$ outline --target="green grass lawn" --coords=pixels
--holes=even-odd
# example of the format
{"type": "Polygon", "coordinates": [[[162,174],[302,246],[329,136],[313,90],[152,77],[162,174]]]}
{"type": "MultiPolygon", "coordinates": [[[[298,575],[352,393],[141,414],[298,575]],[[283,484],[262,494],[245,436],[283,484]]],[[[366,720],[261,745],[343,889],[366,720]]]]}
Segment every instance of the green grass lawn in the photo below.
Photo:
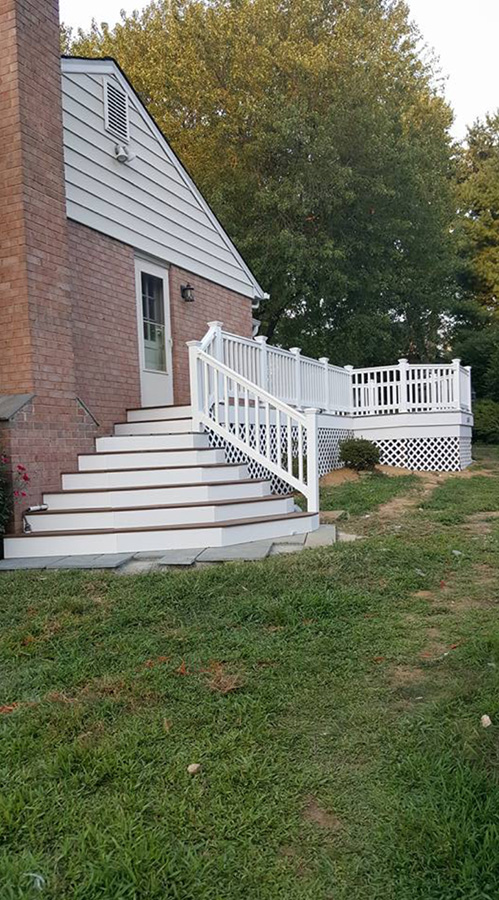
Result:
{"type": "MultiPolygon", "coordinates": [[[[497,900],[499,893],[499,521],[484,535],[466,529],[460,521],[466,512],[489,511],[499,489],[499,461],[491,459],[492,478],[449,479],[426,502],[427,508],[405,512],[401,532],[255,563],[125,577],[95,572],[21,573],[0,576],[1,754],[0,821],[0,897],[57,900],[384,900],[497,900]],[[190,763],[202,764],[197,776],[186,772],[190,763]],[[492,728],[481,727],[482,714],[491,716],[492,728]],[[435,520],[444,511],[448,522],[435,520]]],[[[334,504],[361,514],[367,507],[363,481],[357,496],[334,504]]],[[[415,480],[396,479],[390,489],[413,491],[415,480]]]]}
{"type": "Polygon", "coordinates": [[[363,474],[358,481],[348,482],[335,486],[321,488],[321,510],[328,510],[342,509],[352,515],[361,515],[376,509],[382,504],[413,489],[417,488],[419,481],[417,476],[409,475],[390,477],[382,473],[375,472],[371,474],[363,474]]]}

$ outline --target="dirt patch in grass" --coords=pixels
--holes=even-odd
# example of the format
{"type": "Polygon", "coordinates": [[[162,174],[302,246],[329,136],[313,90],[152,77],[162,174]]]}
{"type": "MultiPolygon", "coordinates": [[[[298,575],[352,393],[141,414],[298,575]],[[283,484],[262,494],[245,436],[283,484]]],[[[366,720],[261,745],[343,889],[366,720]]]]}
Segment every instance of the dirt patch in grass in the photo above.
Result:
{"type": "Polygon", "coordinates": [[[421,667],[406,665],[396,665],[390,673],[390,685],[395,688],[405,687],[420,683],[425,679],[426,675],[425,671],[421,667]]]}
{"type": "Polygon", "coordinates": [[[239,674],[227,672],[223,664],[219,662],[210,664],[207,674],[209,675],[207,683],[210,690],[224,695],[241,689],[244,685],[244,680],[239,674]]]}
{"type": "Polygon", "coordinates": [[[303,816],[304,820],[318,826],[323,829],[336,832],[340,830],[342,826],[340,821],[333,813],[329,812],[320,806],[314,797],[309,796],[306,800],[306,804],[303,811],[303,816]]]}

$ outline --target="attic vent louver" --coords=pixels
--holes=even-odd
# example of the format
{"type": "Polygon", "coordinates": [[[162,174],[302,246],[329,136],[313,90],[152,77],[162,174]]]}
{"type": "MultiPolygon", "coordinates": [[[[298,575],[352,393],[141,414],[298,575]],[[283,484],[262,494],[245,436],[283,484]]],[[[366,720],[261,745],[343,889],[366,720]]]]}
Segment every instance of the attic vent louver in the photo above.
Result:
{"type": "Polygon", "coordinates": [[[111,81],[105,80],[104,85],[105,129],[124,142],[129,142],[129,129],[128,98],[126,94],[121,88],[111,81]]]}

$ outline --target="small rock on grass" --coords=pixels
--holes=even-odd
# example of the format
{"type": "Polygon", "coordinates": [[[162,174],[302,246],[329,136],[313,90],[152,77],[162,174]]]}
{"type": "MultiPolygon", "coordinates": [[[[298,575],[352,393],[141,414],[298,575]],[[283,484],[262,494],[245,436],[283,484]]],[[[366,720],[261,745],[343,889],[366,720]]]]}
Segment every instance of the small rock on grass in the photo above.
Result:
{"type": "Polygon", "coordinates": [[[196,775],[200,772],[201,768],[201,764],[197,763],[193,763],[189,765],[188,764],[187,770],[190,775],[196,775]]]}
{"type": "Polygon", "coordinates": [[[492,722],[489,716],[485,714],[481,717],[481,723],[482,727],[487,728],[491,726],[492,722]]]}

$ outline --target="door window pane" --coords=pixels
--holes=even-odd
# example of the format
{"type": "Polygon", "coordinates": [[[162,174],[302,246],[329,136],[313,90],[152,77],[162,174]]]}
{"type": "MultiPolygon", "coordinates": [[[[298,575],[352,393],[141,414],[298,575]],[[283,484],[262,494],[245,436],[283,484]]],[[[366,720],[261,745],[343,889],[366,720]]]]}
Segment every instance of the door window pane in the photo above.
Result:
{"type": "Polygon", "coordinates": [[[164,309],[163,279],[142,271],[141,276],[144,346],[145,368],[151,370],[163,372],[167,372],[166,365],[165,320],[164,309]]]}

